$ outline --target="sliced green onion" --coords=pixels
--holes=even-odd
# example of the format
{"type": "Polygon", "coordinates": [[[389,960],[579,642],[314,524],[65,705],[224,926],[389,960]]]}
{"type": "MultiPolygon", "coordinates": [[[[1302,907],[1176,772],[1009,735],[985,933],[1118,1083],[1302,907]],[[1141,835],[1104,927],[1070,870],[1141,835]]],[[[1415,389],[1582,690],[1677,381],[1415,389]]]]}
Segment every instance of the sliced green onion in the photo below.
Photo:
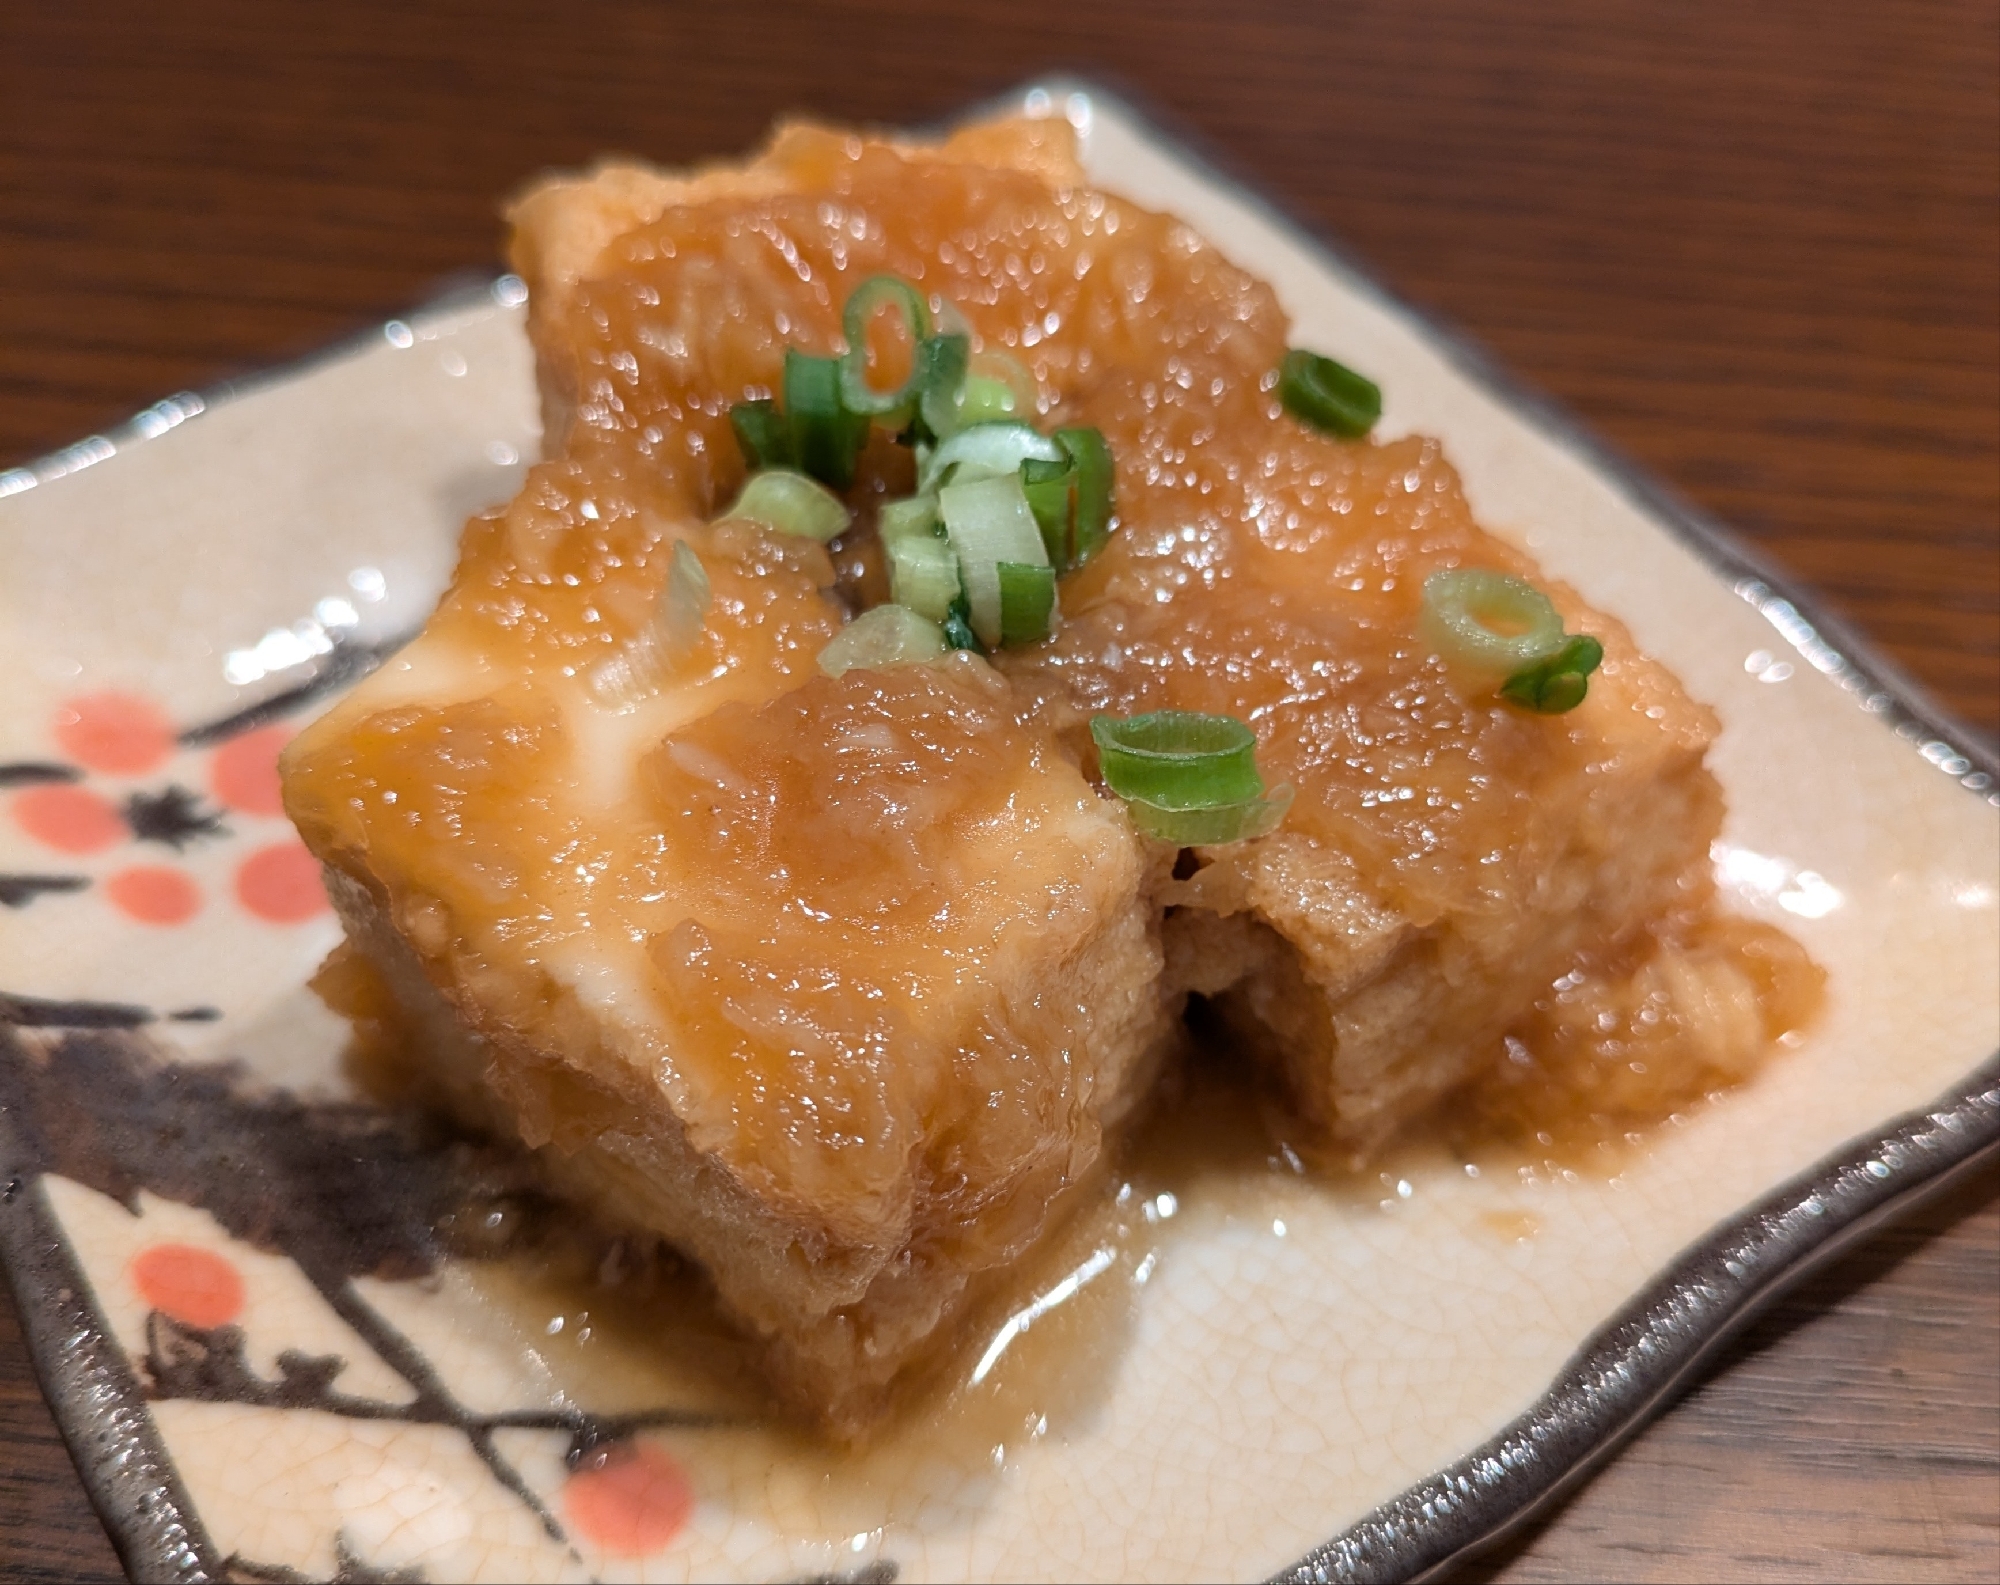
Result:
{"type": "Polygon", "coordinates": [[[953,549],[957,552],[971,627],[985,646],[994,647],[1003,641],[999,562],[1045,565],[1048,558],[1035,519],[1023,493],[1019,473],[1010,469],[1006,474],[947,486],[939,492],[939,506],[953,549]]]}
{"type": "Polygon", "coordinates": [[[1217,845],[1265,835],[1282,820],[1292,800],[1293,788],[1284,784],[1267,795],[1255,761],[1256,738],[1247,725],[1232,717],[1180,711],[1162,711],[1125,718],[1100,715],[1090,723],[1105,783],[1126,802],[1134,824],[1150,836],[1182,846],[1217,845]]]}
{"type": "Polygon", "coordinates": [[[1074,459],[1057,461],[1029,457],[1020,467],[1024,494],[1035,517],[1052,564],[1060,568],[1067,566],[1069,560],[1076,474],[1074,459]]]}
{"type": "Polygon", "coordinates": [[[804,474],[784,469],[769,469],[753,474],[724,516],[757,522],[777,532],[826,542],[846,531],[852,521],[846,506],[832,492],[804,474]]]}
{"type": "Polygon", "coordinates": [[[1554,655],[1509,677],[1499,690],[1502,696],[1539,713],[1559,714],[1575,708],[1586,697],[1589,676],[1604,659],[1600,641],[1587,635],[1571,636],[1554,655]]]}
{"type": "Polygon", "coordinates": [[[954,430],[987,423],[1015,420],[1027,421],[1037,413],[1039,390],[1033,375],[1017,360],[1004,352],[991,350],[973,355],[953,406],[954,430]]]}
{"type": "Polygon", "coordinates": [[[1249,802],[1263,797],[1265,788],[1255,761],[1256,737],[1248,726],[1231,716],[1167,710],[1123,718],[1100,714],[1090,723],[1105,783],[1122,798],[1140,800],[1164,809],[1185,810],[1249,802]]]}
{"type": "Polygon", "coordinates": [[[840,391],[845,407],[853,413],[886,416],[906,409],[924,389],[924,370],[914,354],[931,332],[930,314],[923,298],[907,281],[893,275],[879,274],[862,281],[849,296],[842,315],[847,349],[840,363],[840,391]],[[903,384],[888,392],[879,391],[869,380],[869,324],[877,311],[884,307],[895,307],[907,331],[913,352],[911,372],[903,384]]]}
{"type": "Polygon", "coordinates": [[[888,566],[892,599],[934,621],[943,622],[962,592],[958,558],[948,542],[925,531],[882,536],[888,566]]]}
{"type": "Polygon", "coordinates": [[[784,364],[784,404],[796,451],[797,466],[804,472],[836,488],[845,490],[852,482],[856,459],[869,429],[867,416],[848,410],[842,399],[839,358],[808,355],[788,346],[784,364]]]}
{"type": "Polygon", "coordinates": [[[1136,826],[1150,836],[1184,847],[1219,845],[1266,835],[1281,823],[1294,797],[1292,785],[1282,784],[1265,797],[1245,802],[1194,809],[1168,809],[1138,800],[1128,801],[1127,808],[1136,826]]]}
{"type": "Polygon", "coordinates": [[[962,650],[984,655],[987,650],[971,627],[966,597],[962,594],[952,603],[942,624],[943,638],[949,649],[956,651],[962,650]]]}
{"type": "Polygon", "coordinates": [[[943,438],[980,424],[1030,419],[1038,410],[1039,389],[1033,375],[1011,355],[996,350],[969,355],[949,381],[941,379],[927,388],[921,410],[926,425],[934,438],[943,438]]]}
{"type": "Polygon", "coordinates": [[[770,397],[736,404],[730,409],[731,424],[746,462],[752,470],[796,466],[797,460],[790,422],[770,397]]]}
{"type": "Polygon", "coordinates": [[[995,422],[964,429],[943,440],[920,463],[918,489],[925,493],[948,480],[967,481],[1015,474],[1025,460],[1064,461],[1066,454],[1058,443],[1024,423],[995,422]]]}
{"type": "Polygon", "coordinates": [[[1280,365],[1278,390],[1281,402],[1288,412],[1319,429],[1351,439],[1367,434],[1379,419],[1382,411],[1381,390],[1375,383],[1334,360],[1300,349],[1289,349],[1280,365]]]}
{"type": "Polygon", "coordinates": [[[818,655],[818,666],[827,676],[837,678],[849,670],[928,661],[945,654],[947,646],[938,624],[899,604],[885,604],[870,609],[843,628],[818,655]]]}
{"type": "Polygon", "coordinates": [[[958,427],[957,400],[966,376],[969,356],[969,337],[962,332],[948,331],[928,337],[919,345],[915,362],[920,393],[917,405],[917,426],[920,438],[937,439],[953,432],[958,427]]]}
{"type": "Polygon", "coordinates": [[[656,694],[673,668],[691,653],[704,628],[712,602],[712,585],[700,558],[685,541],[675,540],[670,556],[667,576],[646,626],[589,676],[589,687],[600,702],[621,710],[656,694]]]}
{"type": "Polygon", "coordinates": [[[1001,643],[1011,645],[1034,642],[1047,635],[1055,600],[1055,572],[1052,566],[999,561],[995,567],[999,591],[1001,643]]]}
{"type": "Polygon", "coordinates": [[[931,495],[918,495],[909,498],[884,501],[878,512],[878,532],[885,545],[894,539],[913,534],[934,537],[942,534],[936,498],[931,495]]]}
{"type": "Polygon", "coordinates": [[[1007,382],[993,376],[968,372],[954,404],[954,428],[958,429],[1017,419],[1021,411],[1014,392],[1007,382]]]}
{"type": "Polygon", "coordinates": [[[1072,542],[1066,565],[1081,566],[1099,552],[1110,535],[1113,506],[1114,469],[1111,454],[1100,430],[1093,428],[1067,428],[1056,431],[1054,439],[1076,468],[1075,507],[1072,542]]]}
{"type": "Polygon", "coordinates": [[[1446,661],[1480,671],[1511,674],[1549,658],[1563,647],[1564,637],[1561,617],[1545,594],[1524,580],[1484,569],[1460,568],[1436,572],[1425,581],[1422,598],[1422,630],[1446,661]]]}

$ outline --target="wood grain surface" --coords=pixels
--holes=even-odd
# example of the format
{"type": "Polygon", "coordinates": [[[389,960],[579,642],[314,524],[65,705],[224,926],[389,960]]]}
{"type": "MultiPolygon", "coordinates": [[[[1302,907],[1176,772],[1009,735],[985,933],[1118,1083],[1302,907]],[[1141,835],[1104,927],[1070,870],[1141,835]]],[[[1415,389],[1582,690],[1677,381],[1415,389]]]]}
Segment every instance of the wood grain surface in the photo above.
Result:
{"type": "MultiPolygon", "coordinates": [[[[272,3],[96,4],[0,4],[0,468],[114,423],[154,399],[300,354],[421,299],[446,275],[496,259],[495,201],[530,172],[620,149],[671,162],[742,149],[784,110],[898,124],[938,117],[1040,72],[1077,70],[1123,90],[1308,223],[1341,237],[1392,288],[1461,327],[1792,573],[1982,733],[2000,726],[2000,18],[1991,1],[1495,5],[1487,0],[1282,5],[1263,0],[1031,0],[817,5],[272,3]]],[[[1465,1575],[1477,1579],[1989,1580],[2000,1576],[2000,1185],[1989,1175],[1801,1289],[1551,1522],[1465,1575]]],[[[113,1577],[118,1569],[35,1390],[11,1314],[0,1299],[0,1580],[113,1577]]]]}

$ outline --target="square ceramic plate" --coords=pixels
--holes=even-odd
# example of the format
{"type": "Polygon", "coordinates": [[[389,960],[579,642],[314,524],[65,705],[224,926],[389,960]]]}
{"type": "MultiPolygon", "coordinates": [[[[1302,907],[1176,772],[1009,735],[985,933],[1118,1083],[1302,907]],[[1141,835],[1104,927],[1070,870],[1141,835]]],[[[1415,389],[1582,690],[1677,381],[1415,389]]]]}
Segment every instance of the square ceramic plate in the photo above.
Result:
{"type": "Polygon", "coordinates": [[[1419,1574],[1489,1540],[1551,1498],[1660,1404],[1758,1300],[1907,1200],[2000,1148],[2000,812],[1993,763],[1715,534],[1342,262],[1103,95],[1061,84],[1029,93],[1029,108],[1076,122],[1098,184],[1181,214],[1278,287],[1303,340],[1381,377],[1385,431],[1441,435],[1481,518],[1630,626],[1726,723],[1713,760],[1731,802],[1717,867],[1738,908],[1783,923],[1830,973],[1828,1010],[1806,1040],[1747,1086],[1651,1135],[1610,1178],[1418,1155],[1363,1193],[1257,1167],[1254,1195],[1215,1172],[1134,1188],[1120,1214],[1073,1237],[1026,1306],[997,1325],[952,1408],[863,1460],[808,1445],[740,1410],[687,1360],[694,1333],[638,1344],[527,1274],[430,1236],[441,1206],[505,1224],[514,1202],[350,1095],[339,1061],[345,1030],[303,987],[338,932],[274,797],[277,744],[428,611],[467,513],[511,494],[538,439],[519,281],[504,278],[248,388],[172,399],[0,484],[0,1247],[50,1401],[111,1534],[135,1577],[188,1579],[989,1579],[1378,1578],[1419,1574]]]}

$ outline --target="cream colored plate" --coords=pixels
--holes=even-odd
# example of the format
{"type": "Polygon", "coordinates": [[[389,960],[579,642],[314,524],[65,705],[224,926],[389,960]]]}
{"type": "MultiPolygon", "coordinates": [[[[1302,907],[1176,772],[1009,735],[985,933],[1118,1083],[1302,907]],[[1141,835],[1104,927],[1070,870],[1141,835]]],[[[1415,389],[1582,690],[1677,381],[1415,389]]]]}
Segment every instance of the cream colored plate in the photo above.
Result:
{"type": "Polygon", "coordinates": [[[1430,1567],[1541,1501],[1639,1415],[1772,1283],[2000,1139],[2000,1091],[1986,1063],[2000,1044],[2000,819],[1991,768],[1662,499],[1377,288],[1104,96],[1064,86],[1030,92],[1030,107],[1076,120],[1099,184],[1185,217],[1277,287],[1304,341],[1381,378],[1386,432],[1442,435],[1482,518],[1629,626],[1725,723],[1714,760],[1731,802],[1717,867],[1741,909],[1783,923],[1830,972],[1824,1021],[1752,1085],[1658,1133],[1609,1181],[1549,1170],[1470,1173],[1456,1160],[1416,1159],[1365,1195],[1270,1171],[1136,1189],[1121,1238],[1082,1232],[1033,1305],[996,1331],[960,1407],[860,1464],[753,1423],[653,1426],[568,1460],[615,1413],[706,1403],[700,1376],[602,1335],[554,1298],[502,1297],[492,1269],[449,1262],[417,1281],[363,1275],[296,1225],[338,1173],[297,1151],[339,1127],[341,1026],[301,988],[337,933],[268,794],[275,743],[358,662],[420,621],[443,581],[464,516],[511,493],[537,437],[518,281],[504,280],[246,390],[161,403],[125,431],[0,478],[0,1010],[4,1248],[52,1402],[129,1566],[146,1574],[330,1577],[346,1560],[434,1579],[586,1578],[1163,1579],[1269,1576],[1339,1536],[1307,1572],[1362,1578],[1430,1567]],[[304,1098],[300,1112],[158,1082],[152,1061],[233,1059],[304,1098]],[[279,1357],[287,1349],[344,1362],[330,1379],[279,1357]],[[75,1117],[103,1113],[102,1136],[77,1142],[75,1117]]]}

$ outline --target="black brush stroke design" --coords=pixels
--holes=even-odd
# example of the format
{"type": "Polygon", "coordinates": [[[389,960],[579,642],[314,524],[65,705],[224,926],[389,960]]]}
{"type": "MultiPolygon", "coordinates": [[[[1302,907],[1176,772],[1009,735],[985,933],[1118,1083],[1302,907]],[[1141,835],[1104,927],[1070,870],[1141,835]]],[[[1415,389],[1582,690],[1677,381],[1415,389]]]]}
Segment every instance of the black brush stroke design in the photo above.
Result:
{"type": "Polygon", "coordinates": [[[415,632],[405,632],[372,644],[335,637],[331,651],[321,660],[318,670],[305,681],[217,719],[185,729],[176,740],[184,747],[207,747],[281,719],[361,679],[411,640],[415,632]]]}
{"type": "Polygon", "coordinates": [[[202,809],[200,796],[177,784],[170,784],[158,793],[134,792],[126,800],[121,813],[135,840],[157,842],[182,852],[191,841],[203,838],[221,838],[230,835],[220,811],[202,809]]]}
{"type": "Polygon", "coordinates": [[[87,889],[91,883],[88,876],[8,873],[0,875],[0,906],[18,909],[26,906],[40,896],[49,894],[70,893],[87,889]]]}
{"type": "Polygon", "coordinates": [[[83,1000],[48,999],[0,991],[0,1029],[7,1027],[46,1029],[135,1029],[153,1021],[156,1015],[149,1009],[139,1005],[83,1000]]]}
{"type": "Polygon", "coordinates": [[[277,1357],[278,1379],[261,1378],[247,1362],[243,1329],[232,1324],[210,1329],[195,1328],[155,1310],[147,1319],[147,1351],[141,1361],[150,1383],[149,1397],[155,1400],[183,1399],[266,1408],[314,1410],[350,1419],[449,1425],[469,1435],[507,1429],[562,1431],[572,1440],[565,1460],[572,1466],[593,1449],[625,1440],[638,1431],[663,1427],[696,1428],[720,1424],[718,1417],[665,1408],[621,1414],[595,1414],[572,1408],[474,1413],[448,1400],[421,1396],[409,1402],[395,1403],[343,1393],[334,1384],[347,1363],[342,1357],[286,1350],[277,1357]]]}
{"type": "MultiPolygon", "coordinates": [[[[336,1569],[324,1585],[423,1585],[425,1576],[420,1568],[378,1569],[363,1562],[351,1548],[343,1531],[334,1538],[336,1569]]],[[[224,1565],[226,1579],[246,1585],[317,1585],[310,1576],[283,1565],[260,1563],[232,1553],[224,1565]]]]}
{"type": "MultiPolygon", "coordinates": [[[[28,1040],[0,1021],[0,1107],[14,1136],[16,1178],[56,1172],[137,1210],[140,1190],[206,1210],[233,1237],[289,1257],[325,1301],[414,1392],[409,1404],[382,1405],[336,1392],[337,1360],[294,1353],[275,1383],[256,1376],[241,1358],[241,1335],[205,1334],[155,1318],[146,1361],[157,1396],[208,1396],[265,1407],[311,1406],[357,1418],[392,1418],[458,1429],[498,1483],[531,1511],[556,1544],[569,1544],[560,1522],[494,1444],[494,1432],[514,1427],[567,1432],[573,1457],[646,1426],[716,1424],[714,1417],[665,1410],[610,1416],[570,1409],[477,1414],[458,1402],[422,1351],[360,1296],[354,1277],[411,1278],[429,1275],[447,1253],[492,1256],[506,1250],[452,1231],[485,1226],[493,1209],[511,1208],[510,1226],[553,1219],[524,1156],[444,1136],[415,1119],[357,1103],[305,1102],[286,1091],[252,1091],[239,1066],[160,1062],[130,1023],[77,1027],[74,1015],[106,1009],[57,1005],[61,1034],[28,1040]]],[[[144,1021],[148,1011],[111,1008],[144,1021]]]]}
{"type": "Polygon", "coordinates": [[[83,773],[79,768],[65,764],[46,762],[0,762],[0,789],[52,783],[69,783],[82,779],[83,773]]]}

